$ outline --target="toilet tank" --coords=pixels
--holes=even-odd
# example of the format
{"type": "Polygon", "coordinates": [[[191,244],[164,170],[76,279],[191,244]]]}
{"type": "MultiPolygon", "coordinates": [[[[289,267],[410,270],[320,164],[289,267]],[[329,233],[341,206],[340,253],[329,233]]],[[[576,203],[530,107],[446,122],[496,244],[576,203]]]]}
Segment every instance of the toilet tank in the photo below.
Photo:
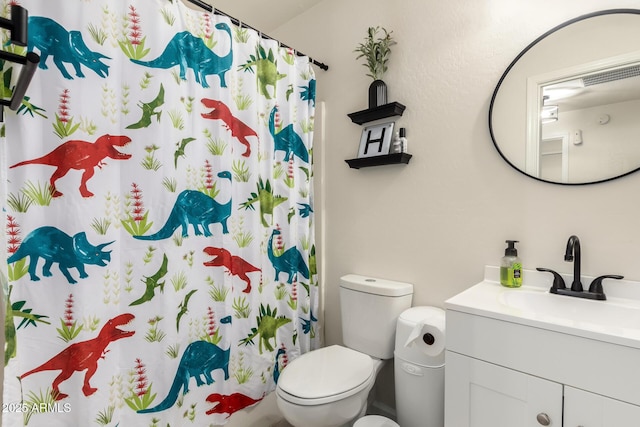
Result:
{"type": "Polygon", "coordinates": [[[393,358],[396,323],[398,316],[405,310],[411,306],[413,291],[413,284],[351,274],[340,277],[340,301],[342,321],[342,332],[344,345],[350,348],[380,359],[389,359],[393,358]]]}

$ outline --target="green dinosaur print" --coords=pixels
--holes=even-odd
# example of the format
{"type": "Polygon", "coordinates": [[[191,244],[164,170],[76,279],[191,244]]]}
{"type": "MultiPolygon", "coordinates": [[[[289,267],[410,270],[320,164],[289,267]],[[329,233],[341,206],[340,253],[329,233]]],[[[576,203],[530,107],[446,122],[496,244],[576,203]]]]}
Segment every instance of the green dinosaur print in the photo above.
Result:
{"type": "Polygon", "coordinates": [[[160,122],[162,111],[155,111],[164,104],[165,100],[164,99],[165,94],[164,87],[161,83],[159,91],[157,95],[152,101],[145,103],[141,101],[138,105],[142,112],[141,118],[137,122],[130,125],[125,128],[130,129],[136,129],[145,128],[150,126],[152,122],[152,116],[156,116],[157,122],[160,122]]]}
{"type": "Polygon", "coordinates": [[[315,245],[312,245],[310,252],[309,259],[309,270],[310,278],[318,274],[317,267],[316,250],[315,245]]]}
{"type": "Polygon", "coordinates": [[[131,306],[138,305],[151,300],[155,295],[155,289],[160,287],[160,292],[164,292],[164,286],[165,282],[159,282],[165,276],[167,272],[168,262],[168,258],[166,254],[164,254],[162,263],[158,271],[154,275],[146,277],[144,281],[145,285],[145,291],[141,297],[129,304],[131,306]]]}
{"type": "Polygon", "coordinates": [[[179,332],[180,321],[183,316],[188,312],[188,303],[192,295],[196,292],[197,292],[197,289],[193,289],[195,290],[192,290],[185,296],[183,300],[179,305],[179,311],[176,317],[176,331],[179,332]]]}
{"type": "Polygon", "coordinates": [[[22,327],[27,327],[31,325],[37,328],[37,323],[41,323],[49,325],[51,324],[46,320],[49,316],[32,313],[32,309],[25,307],[26,301],[22,300],[11,303],[11,294],[14,286],[6,286],[6,280],[3,275],[0,275],[0,282],[2,282],[2,287],[5,293],[5,344],[4,348],[5,352],[5,367],[10,359],[16,357],[17,353],[17,340],[16,331],[22,327]],[[16,329],[13,317],[23,318],[16,329]]]}
{"type": "Polygon", "coordinates": [[[250,59],[244,64],[239,67],[240,70],[248,71],[252,73],[254,72],[253,67],[256,66],[256,73],[258,84],[260,94],[264,95],[267,100],[272,98],[266,86],[273,86],[274,97],[275,97],[277,81],[287,76],[284,74],[280,74],[277,70],[277,62],[274,57],[272,49],[269,49],[268,54],[262,46],[257,46],[255,56],[250,54],[250,59]]]}
{"type": "Polygon", "coordinates": [[[262,225],[267,228],[271,225],[266,222],[264,214],[268,214],[273,216],[273,209],[287,200],[287,198],[279,195],[274,195],[269,180],[264,183],[261,177],[257,184],[257,193],[251,193],[251,197],[245,202],[241,204],[242,208],[254,210],[253,204],[259,201],[260,209],[260,213],[262,225]]]}
{"type": "Polygon", "coordinates": [[[195,138],[189,137],[188,138],[184,138],[177,144],[178,148],[175,150],[174,155],[174,166],[177,170],[178,164],[178,158],[181,157],[185,157],[185,149],[188,144],[189,143],[196,140],[195,138]]]}
{"type": "MultiPolygon", "coordinates": [[[[314,127],[317,68],[306,57],[222,15],[184,6],[180,0],[3,1],[2,14],[6,19],[17,2],[28,12],[29,33],[27,47],[9,43],[10,33],[3,35],[7,52],[23,56],[30,51],[40,56],[40,66],[18,110],[0,125],[0,136],[18,143],[0,146],[5,202],[5,268],[0,270],[0,287],[4,340],[4,399],[15,406],[48,403],[49,413],[7,411],[0,420],[2,425],[43,425],[54,416],[60,425],[98,424],[111,427],[221,426],[271,393],[291,359],[319,346],[319,261],[314,230],[317,211],[313,182],[314,127]]],[[[13,94],[21,65],[8,62],[0,73],[0,92],[7,100],[13,94]]]]}
{"type": "Polygon", "coordinates": [[[255,337],[259,337],[259,353],[263,354],[263,346],[270,352],[274,352],[274,345],[273,347],[269,341],[271,338],[276,346],[276,330],[292,320],[283,316],[277,317],[277,307],[272,310],[268,304],[266,308],[261,303],[260,307],[259,314],[256,318],[257,324],[257,328],[252,328],[250,334],[245,338],[240,340],[240,344],[248,345],[253,344],[253,340],[255,337]]]}

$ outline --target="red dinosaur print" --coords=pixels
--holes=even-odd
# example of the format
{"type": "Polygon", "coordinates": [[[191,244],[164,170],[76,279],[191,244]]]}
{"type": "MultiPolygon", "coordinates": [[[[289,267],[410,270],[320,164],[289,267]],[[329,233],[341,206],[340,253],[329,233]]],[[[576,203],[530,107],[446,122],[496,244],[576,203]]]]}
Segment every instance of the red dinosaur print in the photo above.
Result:
{"type": "Polygon", "coordinates": [[[121,153],[113,147],[126,145],[132,140],[126,136],[116,136],[105,134],[97,139],[95,143],[79,140],[71,140],[63,143],[49,153],[36,159],[28,160],[15,164],[10,168],[31,164],[43,164],[57,167],[50,179],[50,189],[53,197],[63,196],[55,187],[55,182],[67,174],[71,169],[84,170],[79,188],[81,196],[86,197],[94,196],[86,187],[87,181],[93,176],[95,167],[101,168],[105,164],[102,159],[109,158],[120,160],[130,159],[131,154],[121,153]]]}
{"type": "Polygon", "coordinates": [[[216,257],[210,261],[204,262],[204,265],[213,267],[220,266],[225,267],[229,274],[234,275],[245,281],[247,285],[243,292],[248,293],[251,291],[251,281],[246,273],[260,271],[260,269],[252,265],[242,258],[232,254],[227,250],[223,248],[205,247],[203,251],[209,255],[216,257]]]}
{"type": "Polygon", "coordinates": [[[245,408],[253,405],[261,401],[264,397],[264,396],[256,400],[240,393],[233,393],[230,395],[223,395],[216,393],[212,393],[206,399],[206,401],[217,404],[213,408],[206,411],[206,415],[217,414],[228,414],[226,418],[228,418],[234,413],[245,408]]]}
{"type": "Polygon", "coordinates": [[[61,400],[69,395],[60,392],[59,385],[70,377],[76,371],[86,370],[82,390],[85,396],[89,396],[96,392],[97,388],[90,387],[89,382],[97,370],[99,359],[104,358],[107,352],[106,348],[111,342],[134,335],[135,331],[124,331],[116,327],[128,324],[136,317],[132,314],[126,313],[115,317],[107,322],[103,327],[96,338],[72,344],[43,364],[21,375],[20,380],[34,373],[45,371],[58,370],[62,372],[52,381],[52,397],[56,400],[61,400]]]}
{"type": "Polygon", "coordinates": [[[201,101],[205,107],[214,109],[208,113],[202,113],[201,116],[206,119],[216,120],[222,120],[224,123],[226,128],[231,131],[232,136],[238,139],[243,144],[246,146],[246,150],[242,155],[249,158],[251,151],[250,144],[246,137],[253,136],[258,137],[257,133],[247,125],[232,115],[231,111],[223,102],[207,98],[203,98],[201,101]]]}

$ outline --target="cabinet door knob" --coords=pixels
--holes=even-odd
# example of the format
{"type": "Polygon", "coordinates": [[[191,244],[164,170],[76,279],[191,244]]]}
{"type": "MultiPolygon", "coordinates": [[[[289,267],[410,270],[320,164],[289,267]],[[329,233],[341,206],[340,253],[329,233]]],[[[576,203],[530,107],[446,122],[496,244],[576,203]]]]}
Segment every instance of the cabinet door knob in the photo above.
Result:
{"type": "Polygon", "coordinates": [[[548,426],[551,424],[551,420],[549,416],[545,413],[539,413],[536,418],[539,424],[543,426],[548,426]]]}

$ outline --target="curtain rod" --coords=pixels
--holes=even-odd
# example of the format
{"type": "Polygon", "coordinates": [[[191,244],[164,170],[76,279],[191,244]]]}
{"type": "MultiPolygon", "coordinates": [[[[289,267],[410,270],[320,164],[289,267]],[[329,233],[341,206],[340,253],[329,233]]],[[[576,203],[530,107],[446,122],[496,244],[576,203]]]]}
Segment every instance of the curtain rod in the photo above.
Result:
{"type": "MultiPolygon", "coordinates": [[[[188,2],[193,4],[207,11],[212,12],[216,14],[224,16],[230,19],[232,23],[239,26],[248,28],[253,30],[257,32],[264,38],[278,42],[280,46],[289,49],[293,49],[297,55],[302,56],[309,56],[304,54],[299,51],[288,46],[276,39],[268,35],[263,33],[255,28],[242,22],[238,19],[227,14],[217,9],[214,9],[213,6],[201,0],[187,0],[188,2]]],[[[327,71],[329,66],[321,62],[315,60],[309,57],[309,59],[313,64],[318,66],[321,69],[327,71]]]]}

